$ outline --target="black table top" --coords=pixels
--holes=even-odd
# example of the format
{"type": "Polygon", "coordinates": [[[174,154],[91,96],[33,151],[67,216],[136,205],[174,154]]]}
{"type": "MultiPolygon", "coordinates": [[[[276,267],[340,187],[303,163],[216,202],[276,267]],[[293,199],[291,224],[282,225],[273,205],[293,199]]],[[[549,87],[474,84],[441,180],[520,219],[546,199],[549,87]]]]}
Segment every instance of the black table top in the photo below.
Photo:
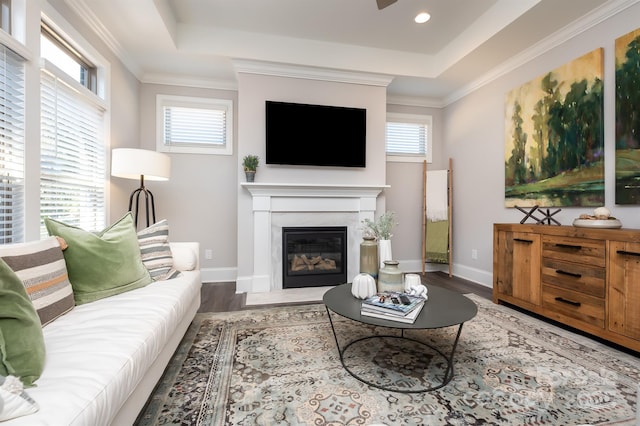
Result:
{"type": "Polygon", "coordinates": [[[428,286],[428,299],[422,309],[415,322],[411,324],[360,315],[362,301],[351,294],[351,282],[333,287],[324,294],[323,301],[328,309],[344,317],[364,323],[394,328],[411,329],[429,329],[445,327],[461,324],[473,318],[477,313],[477,307],[474,302],[460,293],[436,286],[428,286]]]}

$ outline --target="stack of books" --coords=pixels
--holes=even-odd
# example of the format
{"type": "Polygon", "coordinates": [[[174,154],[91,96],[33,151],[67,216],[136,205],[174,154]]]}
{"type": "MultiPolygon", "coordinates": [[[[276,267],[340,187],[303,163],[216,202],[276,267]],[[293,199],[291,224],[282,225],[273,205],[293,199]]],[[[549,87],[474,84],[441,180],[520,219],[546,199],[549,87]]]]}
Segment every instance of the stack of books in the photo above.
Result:
{"type": "Polygon", "coordinates": [[[375,295],[363,300],[361,308],[361,315],[406,323],[414,323],[424,304],[425,299],[403,293],[389,292],[383,292],[375,295]]]}

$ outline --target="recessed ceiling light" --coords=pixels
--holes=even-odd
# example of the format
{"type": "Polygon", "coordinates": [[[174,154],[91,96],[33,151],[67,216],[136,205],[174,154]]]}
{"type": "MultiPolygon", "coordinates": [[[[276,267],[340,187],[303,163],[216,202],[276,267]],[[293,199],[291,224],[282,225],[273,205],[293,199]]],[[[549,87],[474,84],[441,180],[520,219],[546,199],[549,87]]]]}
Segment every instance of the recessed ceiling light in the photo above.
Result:
{"type": "Polygon", "coordinates": [[[414,18],[415,22],[421,24],[427,22],[431,17],[431,15],[429,13],[425,12],[421,12],[414,18]]]}

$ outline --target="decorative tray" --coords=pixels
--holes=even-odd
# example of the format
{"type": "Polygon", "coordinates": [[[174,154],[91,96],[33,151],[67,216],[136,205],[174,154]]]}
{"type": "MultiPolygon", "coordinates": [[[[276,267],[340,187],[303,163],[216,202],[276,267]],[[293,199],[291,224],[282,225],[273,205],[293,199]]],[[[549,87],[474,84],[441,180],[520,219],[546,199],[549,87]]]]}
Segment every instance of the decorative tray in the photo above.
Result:
{"type": "Polygon", "coordinates": [[[611,229],[615,229],[623,227],[621,223],[618,219],[574,219],[573,226],[578,227],[592,228],[611,229]]]}

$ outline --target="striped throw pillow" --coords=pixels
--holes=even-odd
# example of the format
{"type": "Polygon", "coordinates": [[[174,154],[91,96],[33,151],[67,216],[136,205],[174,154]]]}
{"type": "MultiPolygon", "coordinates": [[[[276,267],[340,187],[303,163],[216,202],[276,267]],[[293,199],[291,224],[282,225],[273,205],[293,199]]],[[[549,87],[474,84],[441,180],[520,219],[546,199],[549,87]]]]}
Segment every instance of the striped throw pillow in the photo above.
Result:
{"type": "Polygon", "coordinates": [[[72,288],[69,281],[64,256],[57,238],[52,236],[39,241],[24,243],[0,245],[0,256],[21,280],[35,308],[43,327],[69,311],[75,306],[72,288]]]}
{"type": "Polygon", "coordinates": [[[150,226],[142,230],[137,233],[143,263],[149,272],[153,280],[157,281],[171,279],[180,275],[180,272],[173,268],[173,258],[169,243],[169,229],[167,220],[165,219],[150,226]]]}

